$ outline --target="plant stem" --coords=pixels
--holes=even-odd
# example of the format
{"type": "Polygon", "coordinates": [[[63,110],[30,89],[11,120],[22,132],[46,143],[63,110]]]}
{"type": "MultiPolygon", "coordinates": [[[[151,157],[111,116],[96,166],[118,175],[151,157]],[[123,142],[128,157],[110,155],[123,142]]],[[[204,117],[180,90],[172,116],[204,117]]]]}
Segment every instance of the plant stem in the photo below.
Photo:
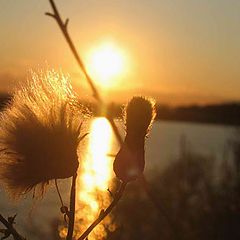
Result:
{"type": "Polygon", "coordinates": [[[72,240],[73,232],[74,228],[75,212],[75,202],[76,188],[76,184],[77,172],[72,178],[72,182],[70,198],[70,209],[69,220],[68,231],[67,235],[66,240],[72,240]]]}
{"type": "MultiPolygon", "coordinates": [[[[50,12],[45,13],[46,15],[51,17],[55,19],[61,30],[78,64],[80,68],[85,76],[88,83],[93,93],[93,97],[98,101],[99,105],[103,105],[103,102],[99,93],[92,79],[88,73],[84,64],[78,53],[76,48],[67,30],[67,27],[69,20],[68,18],[64,23],[63,21],[56,6],[54,2],[54,0],[49,0],[51,6],[53,11],[53,13],[48,13],[50,12]]],[[[112,127],[115,134],[120,145],[121,146],[123,141],[116,125],[112,117],[108,117],[107,119],[108,119],[112,127]]]]}
{"type": "Polygon", "coordinates": [[[78,239],[79,240],[84,240],[99,223],[108,215],[117,204],[121,198],[124,192],[125,188],[127,184],[122,182],[121,183],[121,184],[118,191],[115,196],[113,200],[106,210],[102,210],[99,216],[87,229],[78,239]]]}
{"type": "Polygon", "coordinates": [[[53,0],[49,0],[50,3],[53,10],[53,14],[51,13],[46,13],[46,15],[47,15],[54,18],[58,24],[69,46],[79,66],[83,72],[85,76],[87,81],[90,86],[93,93],[94,98],[99,102],[102,102],[101,98],[91,78],[87,72],[86,68],[75,47],[71,38],[69,34],[68,35],[67,27],[69,20],[67,18],[65,22],[63,22],[61,17],[53,0]]]}
{"type": "MultiPolygon", "coordinates": [[[[84,64],[80,57],[74,44],[67,30],[67,27],[69,20],[68,18],[65,22],[65,24],[63,21],[56,6],[54,2],[54,0],[49,0],[51,6],[53,10],[53,13],[48,13],[50,12],[45,13],[46,15],[51,17],[55,19],[61,30],[78,64],[80,68],[84,74],[89,85],[93,93],[93,97],[98,101],[99,105],[103,104],[103,102],[99,93],[92,79],[88,73],[84,64]]],[[[108,119],[112,127],[115,134],[120,145],[121,146],[123,141],[116,125],[114,122],[112,117],[108,117],[108,119]]]]}
{"type": "Polygon", "coordinates": [[[12,235],[14,239],[15,240],[27,240],[19,234],[10,222],[8,222],[0,213],[0,222],[2,222],[2,223],[12,235]]]}

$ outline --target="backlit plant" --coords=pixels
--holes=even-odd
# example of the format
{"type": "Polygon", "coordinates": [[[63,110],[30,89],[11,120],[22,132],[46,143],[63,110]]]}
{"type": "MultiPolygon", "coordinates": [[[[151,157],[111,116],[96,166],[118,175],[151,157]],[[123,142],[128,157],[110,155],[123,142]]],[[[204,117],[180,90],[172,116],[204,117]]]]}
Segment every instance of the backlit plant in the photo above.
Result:
{"type": "MultiPolygon", "coordinates": [[[[76,152],[80,141],[86,136],[85,132],[81,133],[81,124],[84,118],[83,109],[73,91],[69,82],[64,76],[49,70],[46,74],[40,73],[33,73],[32,78],[28,83],[15,92],[12,100],[1,115],[2,126],[0,136],[1,156],[0,163],[1,167],[0,176],[9,192],[14,196],[18,197],[33,189],[40,188],[42,194],[45,187],[51,180],[61,179],[72,177],[72,181],[69,208],[62,204],[61,211],[64,215],[68,226],[66,240],[74,239],[73,233],[75,216],[75,203],[77,168],[81,162],[76,152]]],[[[146,193],[152,201],[158,211],[162,214],[162,208],[156,200],[149,187],[143,174],[145,162],[145,140],[155,116],[154,102],[144,97],[133,97],[127,105],[125,113],[126,136],[124,142],[110,113],[106,115],[112,127],[121,148],[116,156],[113,168],[119,180],[119,188],[113,195],[113,200],[107,208],[101,210],[98,217],[77,240],[86,239],[91,232],[112,210],[121,198],[128,183],[134,180],[138,179],[146,193]]],[[[99,93],[87,71],[69,35],[67,27],[69,20],[63,21],[53,0],[49,0],[54,13],[45,13],[56,20],[70,48],[92,91],[93,95],[99,106],[105,105],[99,93]]],[[[5,237],[13,235],[14,239],[24,239],[16,230],[13,225],[14,221],[7,220],[0,214],[0,221],[6,226],[5,237]]]]}

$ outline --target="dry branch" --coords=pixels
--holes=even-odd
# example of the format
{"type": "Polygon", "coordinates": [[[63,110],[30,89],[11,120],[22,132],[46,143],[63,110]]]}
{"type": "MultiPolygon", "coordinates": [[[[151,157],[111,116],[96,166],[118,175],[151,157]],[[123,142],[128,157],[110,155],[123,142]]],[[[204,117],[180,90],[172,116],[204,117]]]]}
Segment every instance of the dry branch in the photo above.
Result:
{"type": "Polygon", "coordinates": [[[16,217],[16,215],[13,217],[7,219],[9,220],[6,220],[0,213],[0,222],[2,222],[2,224],[6,227],[6,231],[5,235],[7,238],[7,235],[12,235],[14,239],[15,240],[26,240],[25,238],[21,236],[13,226],[15,217],[16,217]]]}
{"type": "Polygon", "coordinates": [[[120,187],[118,191],[114,197],[113,201],[112,202],[108,207],[106,210],[102,210],[99,215],[99,216],[87,229],[78,239],[79,240],[83,240],[88,237],[88,236],[95,227],[108,215],[117,204],[121,198],[124,192],[126,185],[126,183],[121,183],[120,187]]]}
{"type": "Polygon", "coordinates": [[[74,45],[70,36],[68,33],[67,27],[69,22],[69,21],[68,17],[64,22],[61,17],[53,0],[49,0],[50,3],[53,11],[53,13],[46,12],[45,14],[55,19],[61,30],[72,52],[79,66],[83,72],[85,76],[87,81],[90,86],[93,93],[94,98],[99,102],[101,102],[102,101],[100,96],[91,78],[87,72],[86,68],[77,51],[75,46],[74,45]]]}

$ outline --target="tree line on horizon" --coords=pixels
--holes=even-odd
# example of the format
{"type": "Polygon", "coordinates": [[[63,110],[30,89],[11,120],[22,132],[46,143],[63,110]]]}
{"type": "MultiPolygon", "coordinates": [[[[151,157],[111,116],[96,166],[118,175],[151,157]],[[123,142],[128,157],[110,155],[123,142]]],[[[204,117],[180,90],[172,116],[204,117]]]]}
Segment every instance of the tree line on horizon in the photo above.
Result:
{"type": "MultiPolygon", "coordinates": [[[[156,120],[176,121],[183,122],[203,123],[216,124],[235,126],[240,126],[240,102],[232,102],[228,103],[222,103],[214,104],[200,105],[178,106],[174,107],[159,103],[156,104],[156,120]]],[[[121,118],[123,110],[123,105],[119,104],[112,103],[107,106],[107,111],[102,112],[99,107],[95,104],[91,102],[85,101],[84,104],[87,105],[94,115],[99,116],[103,116],[109,114],[116,118],[121,118]]],[[[8,94],[0,94],[0,110],[2,110],[6,104],[10,101],[12,96],[8,94]]]]}

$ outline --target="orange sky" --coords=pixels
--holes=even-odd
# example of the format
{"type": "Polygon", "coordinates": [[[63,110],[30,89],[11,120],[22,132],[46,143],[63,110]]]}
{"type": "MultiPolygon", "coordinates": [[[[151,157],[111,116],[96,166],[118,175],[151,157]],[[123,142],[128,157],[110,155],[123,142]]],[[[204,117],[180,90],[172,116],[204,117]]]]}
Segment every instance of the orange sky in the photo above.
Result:
{"type": "MultiPolygon", "coordinates": [[[[240,101],[240,75],[240,0],[186,0],[182,1],[176,0],[169,1],[153,0],[104,0],[72,1],[56,0],[57,4],[63,17],[70,17],[69,31],[84,61],[87,62],[87,55],[91,49],[107,41],[112,42],[127,55],[128,63],[128,70],[119,77],[118,81],[106,90],[102,89],[102,94],[109,100],[119,100],[123,101],[134,94],[150,95],[165,103],[174,104],[185,104],[230,101],[240,101]]],[[[46,67],[46,63],[51,67],[60,68],[71,75],[74,86],[79,95],[85,97],[92,94],[89,90],[84,89],[84,80],[79,77],[79,70],[58,27],[54,21],[48,17],[44,16],[44,12],[51,10],[47,0],[16,1],[10,0],[0,0],[0,53],[1,57],[0,68],[0,91],[11,90],[16,81],[23,81],[31,68],[36,69],[46,67]]]]}

